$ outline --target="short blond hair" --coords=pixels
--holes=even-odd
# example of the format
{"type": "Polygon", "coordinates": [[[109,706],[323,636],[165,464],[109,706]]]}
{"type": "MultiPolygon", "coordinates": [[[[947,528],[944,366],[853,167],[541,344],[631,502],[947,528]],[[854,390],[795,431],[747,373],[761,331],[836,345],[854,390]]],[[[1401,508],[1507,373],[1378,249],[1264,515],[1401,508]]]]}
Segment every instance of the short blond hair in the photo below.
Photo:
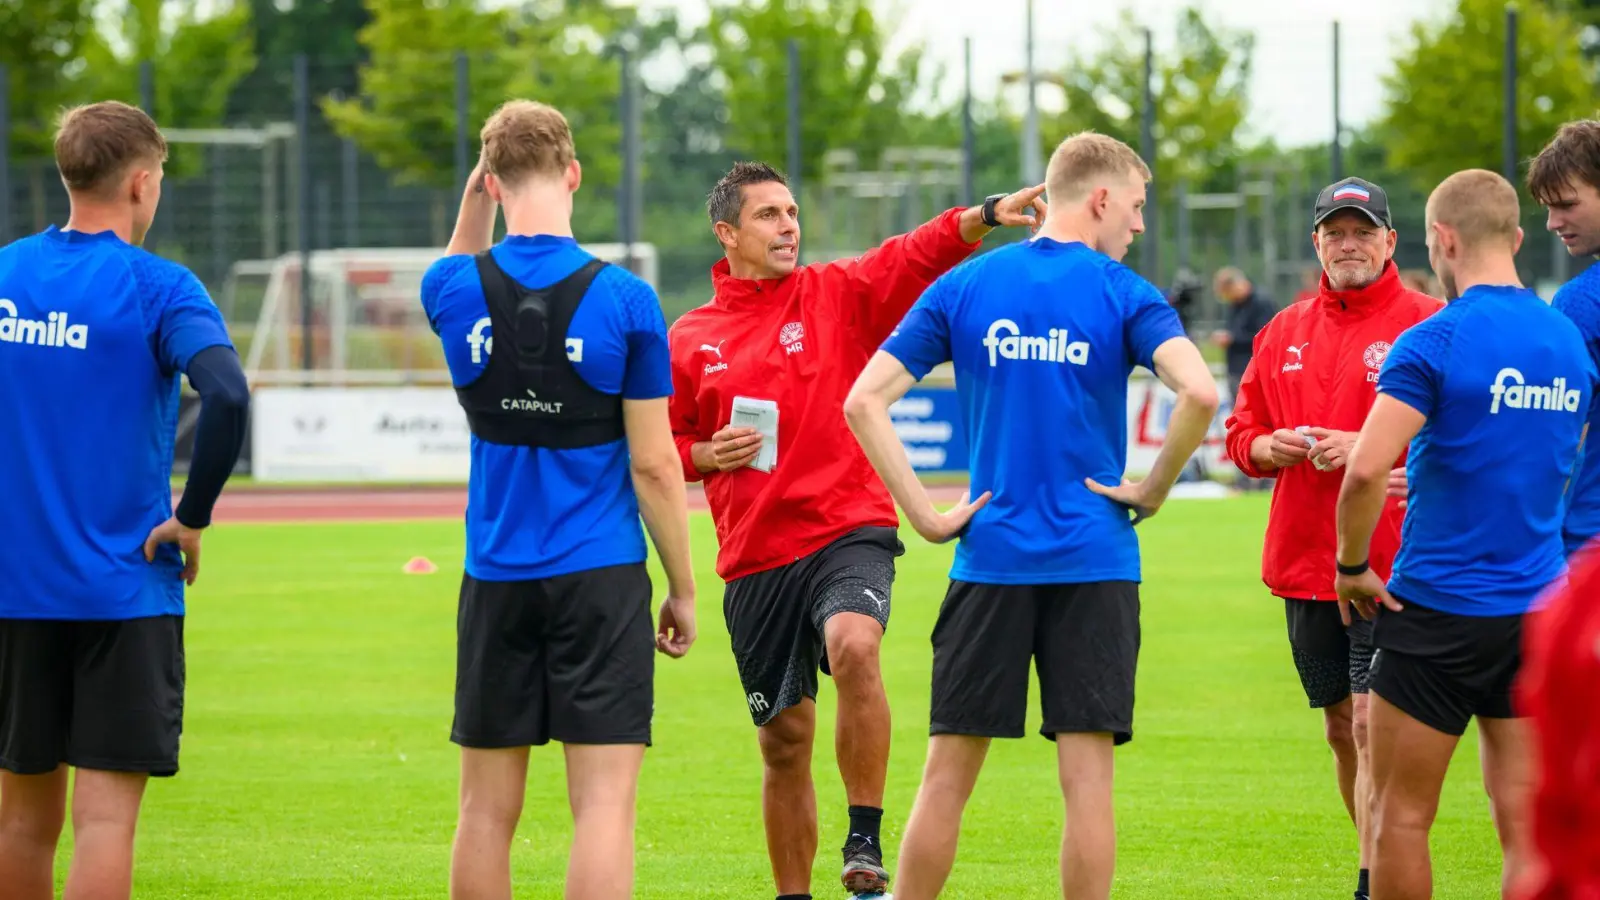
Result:
{"type": "Polygon", "coordinates": [[[1125,178],[1130,171],[1136,171],[1147,182],[1152,176],[1147,165],[1133,149],[1120,140],[1090,131],[1085,131],[1070,136],[1059,144],[1051,156],[1046,172],[1046,187],[1051,200],[1080,195],[1095,187],[1097,182],[1110,178],[1125,178]]]}
{"type": "Polygon", "coordinates": [[[560,111],[546,104],[527,100],[512,100],[501,105],[487,120],[480,133],[486,167],[503,183],[514,186],[529,178],[552,178],[561,176],[576,157],[569,123],[560,111]]]}
{"type": "Polygon", "coordinates": [[[142,162],[152,164],[164,163],[168,154],[167,143],[155,122],[144,111],[120,101],[104,101],[70,108],[61,113],[54,143],[54,151],[58,170],[67,189],[73,193],[102,194],[113,189],[131,165],[142,162]]]}
{"type": "Polygon", "coordinates": [[[1451,175],[1438,185],[1427,200],[1426,215],[1427,222],[1447,225],[1454,229],[1467,247],[1477,247],[1495,241],[1514,246],[1520,222],[1520,202],[1516,189],[1501,174],[1485,169],[1468,169],[1451,175]]]}

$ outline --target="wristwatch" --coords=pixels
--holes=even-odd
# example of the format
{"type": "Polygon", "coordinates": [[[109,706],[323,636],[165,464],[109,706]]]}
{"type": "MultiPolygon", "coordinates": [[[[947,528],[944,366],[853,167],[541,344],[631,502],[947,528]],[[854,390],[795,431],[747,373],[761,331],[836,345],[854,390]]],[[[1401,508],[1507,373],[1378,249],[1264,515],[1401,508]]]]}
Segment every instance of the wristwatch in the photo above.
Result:
{"type": "Polygon", "coordinates": [[[986,197],[983,203],[981,216],[984,224],[991,228],[999,227],[1000,223],[995,217],[995,211],[997,203],[1008,195],[1004,193],[997,193],[986,197]]]}
{"type": "Polygon", "coordinates": [[[1358,564],[1350,566],[1341,563],[1336,560],[1336,569],[1339,574],[1347,576],[1358,576],[1363,574],[1369,570],[1369,560],[1364,560],[1358,564]]]}

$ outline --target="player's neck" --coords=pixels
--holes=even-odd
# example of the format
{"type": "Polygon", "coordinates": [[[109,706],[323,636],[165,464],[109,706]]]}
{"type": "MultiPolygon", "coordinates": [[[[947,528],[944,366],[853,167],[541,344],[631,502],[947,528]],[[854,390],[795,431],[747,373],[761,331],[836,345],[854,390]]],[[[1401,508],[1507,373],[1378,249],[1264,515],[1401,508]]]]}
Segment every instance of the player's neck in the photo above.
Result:
{"type": "Polygon", "coordinates": [[[571,219],[571,194],[560,186],[551,189],[529,186],[514,195],[505,196],[502,201],[502,210],[508,236],[522,236],[531,237],[543,235],[573,238],[571,219]]]}
{"type": "Polygon", "coordinates": [[[1075,217],[1071,217],[1047,215],[1046,220],[1037,233],[1037,237],[1044,238],[1060,243],[1082,243],[1094,250],[1099,251],[1098,241],[1091,223],[1081,221],[1075,217]]]}
{"type": "Polygon", "coordinates": [[[1524,287],[1511,256],[1505,256],[1468,263],[1464,261],[1455,267],[1455,279],[1458,296],[1471,288],[1480,286],[1499,287],[1524,287]]]}
{"type": "Polygon", "coordinates": [[[133,219],[131,211],[94,204],[73,203],[69,214],[69,218],[62,230],[87,234],[102,233],[110,230],[125,243],[133,243],[133,219]]]}

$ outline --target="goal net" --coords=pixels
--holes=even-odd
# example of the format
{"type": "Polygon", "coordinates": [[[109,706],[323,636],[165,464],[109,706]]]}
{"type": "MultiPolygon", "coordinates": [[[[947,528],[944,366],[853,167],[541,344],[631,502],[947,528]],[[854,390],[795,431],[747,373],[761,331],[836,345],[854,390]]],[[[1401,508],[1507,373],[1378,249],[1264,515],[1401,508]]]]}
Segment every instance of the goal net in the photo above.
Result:
{"type": "MultiPolygon", "coordinates": [[[[266,260],[242,260],[232,266],[224,290],[226,308],[243,311],[258,307],[253,326],[240,322],[234,326],[236,342],[245,347],[245,370],[253,383],[380,384],[449,384],[445,359],[420,304],[421,281],[428,268],[445,254],[441,248],[342,248],[311,252],[309,263],[309,293],[302,295],[302,254],[293,253],[266,260]],[[310,342],[310,369],[305,368],[307,337],[310,342]]],[[[655,288],[658,282],[658,259],[653,244],[585,243],[582,248],[602,260],[628,268],[655,288]]]]}

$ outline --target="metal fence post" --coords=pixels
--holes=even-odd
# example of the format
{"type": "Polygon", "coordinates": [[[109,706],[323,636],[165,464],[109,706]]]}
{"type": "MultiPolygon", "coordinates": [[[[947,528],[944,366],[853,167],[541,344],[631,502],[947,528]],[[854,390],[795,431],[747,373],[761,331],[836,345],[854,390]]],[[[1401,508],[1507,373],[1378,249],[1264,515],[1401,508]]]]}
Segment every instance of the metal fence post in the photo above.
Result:
{"type": "Polygon", "coordinates": [[[624,44],[619,51],[620,74],[622,81],[619,95],[622,131],[622,177],[618,195],[618,216],[619,236],[625,247],[625,261],[628,269],[638,275],[639,268],[635,256],[635,245],[639,240],[642,227],[642,195],[640,155],[640,103],[634,55],[630,47],[624,44]]]}
{"type": "Polygon", "coordinates": [[[469,61],[465,51],[458,51],[455,57],[454,75],[455,81],[456,130],[455,137],[455,182],[458,187],[464,190],[473,165],[469,158],[468,136],[469,132],[469,106],[470,102],[469,83],[469,61]]]}
{"type": "Polygon", "coordinates": [[[149,60],[142,60],[138,66],[140,99],[141,107],[149,116],[155,117],[155,93],[153,69],[153,63],[149,60]]]}
{"type": "MultiPolygon", "coordinates": [[[[801,104],[801,79],[799,46],[795,39],[790,38],[787,43],[788,70],[787,79],[788,120],[787,125],[787,169],[792,192],[798,203],[802,189],[803,175],[801,104]]],[[[803,262],[803,249],[797,252],[797,263],[803,262]]]]}
{"type": "Polygon", "coordinates": [[[11,216],[11,195],[9,147],[12,130],[9,100],[10,81],[8,68],[4,63],[0,63],[0,245],[10,242],[12,233],[11,216]]]}
{"type": "MultiPolygon", "coordinates": [[[[1141,154],[1153,175],[1157,165],[1157,151],[1154,135],[1155,118],[1154,67],[1153,35],[1150,28],[1144,28],[1144,58],[1140,139],[1141,154]]],[[[1146,279],[1157,284],[1161,282],[1160,259],[1159,202],[1152,197],[1145,207],[1144,214],[1146,231],[1141,244],[1141,268],[1146,279]]],[[[1158,192],[1160,183],[1152,177],[1153,186],[1158,192]]]]}
{"type": "Polygon", "coordinates": [[[314,368],[311,250],[312,235],[309,220],[312,187],[310,170],[309,127],[310,94],[308,60],[305,54],[298,54],[294,61],[294,111],[296,130],[296,150],[297,188],[294,202],[298,249],[300,256],[300,283],[302,350],[302,368],[308,371],[314,368]]]}
{"type": "Polygon", "coordinates": [[[963,194],[962,203],[969,204],[976,202],[977,196],[975,184],[975,127],[972,108],[972,38],[966,37],[963,42],[964,83],[962,105],[962,143],[963,153],[962,162],[963,194]]]}
{"type": "Polygon", "coordinates": [[[341,175],[343,228],[343,242],[346,247],[359,247],[359,207],[358,156],[357,147],[353,141],[346,139],[341,142],[342,171],[341,175]]]}
{"type": "Polygon", "coordinates": [[[1333,110],[1333,132],[1330,161],[1331,165],[1331,174],[1330,183],[1340,180],[1343,176],[1342,149],[1342,128],[1340,91],[1341,87],[1341,75],[1340,24],[1336,19],[1332,24],[1332,68],[1333,88],[1332,92],[1333,110]]]}
{"type": "Polygon", "coordinates": [[[1517,61],[1518,21],[1516,8],[1508,3],[1505,12],[1505,32],[1503,75],[1503,176],[1514,185],[1517,181],[1518,161],[1518,135],[1517,86],[1518,80],[1517,61]]]}

